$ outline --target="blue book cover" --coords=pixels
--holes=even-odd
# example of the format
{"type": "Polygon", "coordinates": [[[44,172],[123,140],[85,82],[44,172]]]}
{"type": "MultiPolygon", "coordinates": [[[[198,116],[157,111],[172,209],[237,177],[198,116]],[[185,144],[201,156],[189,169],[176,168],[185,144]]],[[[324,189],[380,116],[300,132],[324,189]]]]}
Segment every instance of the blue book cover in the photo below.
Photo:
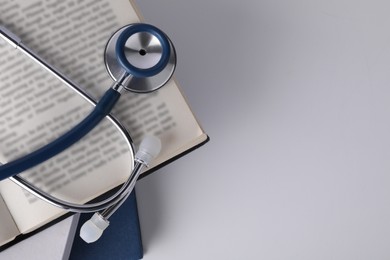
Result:
{"type": "Polygon", "coordinates": [[[110,224],[98,241],[90,244],[87,243],[82,240],[79,235],[81,226],[94,215],[92,214],[81,214],[77,223],[74,223],[75,228],[74,237],[69,238],[69,242],[73,240],[73,243],[69,243],[68,248],[71,251],[64,255],[64,259],[77,260],[81,259],[86,260],[114,259],[119,260],[125,259],[128,260],[135,260],[142,259],[143,255],[143,251],[140,228],[137,207],[135,191],[133,191],[129,197],[113,216],[109,219],[110,224]]]}

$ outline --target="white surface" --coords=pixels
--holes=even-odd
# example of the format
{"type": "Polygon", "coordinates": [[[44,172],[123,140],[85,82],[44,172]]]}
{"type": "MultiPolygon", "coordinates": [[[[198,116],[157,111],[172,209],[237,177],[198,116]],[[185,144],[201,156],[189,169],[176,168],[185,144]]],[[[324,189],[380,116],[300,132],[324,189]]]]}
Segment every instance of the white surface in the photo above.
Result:
{"type": "Polygon", "coordinates": [[[390,259],[390,122],[390,30],[389,1],[358,1],[336,0],[329,1],[275,0],[260,1],[202,0],[161,1],[144,0],[138,1],[146,20],[160,26],[171,36],[177,47],[179,64],[176,74],[196,114],[211,137],[211,142],[199,150],[139,183],[137,189],[145,248],[145,260],[158,259],[290,259],[302,260],[339,259],[390,259]]]}
{"type": "MultiPolygon", "coordinates": [[[[158,25],[169,34],[177,48],[179,62],[176,76],[181,84],[195,112],[212,140],[206,146],[139,182],[137,189],[145,254],[144,260],[185,259],[311,259],[354,259],[390,259],[390,136],[390,33],[389,1],[364,1],[333,0],[329,1],[277,0],[259,1],[203,0],[159,1],[143,0],[138,2],[147,21],[158,25]]],[[[52,239],[42,238],[45,244],[52,239]]],[[[26,251],[28,246],[20,246],[26,251]]]]}
{"type": "Polygon", "coordinates": [[[22,259],[35,260],[52,259],[50,260],[62,259],[71,225],[72,217],[70,217],[53,226],[42,231],[31,237],[20,242],[5,250],[0,253],[0,260],[20,260],[22,259]]]}

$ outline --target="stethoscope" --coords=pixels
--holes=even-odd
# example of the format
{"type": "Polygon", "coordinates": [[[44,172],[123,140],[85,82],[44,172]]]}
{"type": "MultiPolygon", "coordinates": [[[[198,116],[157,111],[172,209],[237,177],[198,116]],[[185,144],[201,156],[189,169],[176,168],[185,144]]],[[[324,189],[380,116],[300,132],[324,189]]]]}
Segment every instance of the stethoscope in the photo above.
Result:
{"type": "MultiPolygon", "coordinates": [[[[154,91],[166,84],[172,76],[176,65],[176,54],[172,42],[160,29],[148,24],[139,23],[125,26],[121,28],[113,34],[106,45],[104,57],[106,67],[108,72],[114,81],[112,85],[105,93],[87,117],[69,131],[50,143],[29,154],[0,166],[0,181],[9,178],[20,186],[38,197],[51,204],[69,211],[78,213],[95,212],[92,218],[84,224],[79,234],[85,241],[90,243],[96,241],[102,234],[109,224],[108,220],[129,196],[143,167],[147,167],[160,151],[161,143],[158,138],[151,136],[146,136],[141,143],[137,152],[134,156],[132,172],[127,180],[115,194],[99,202],[88,204],[77,204],[68,202],[55,197],[41,190],[16,174],[18,174],[39,164],[51,158],[65,150],[80,140],[99,124],[107,116],[125,135],[129,148],[133,153],[133,148],[130,137],[126,130],[113,118],[109,114],[119,99],[124,90],[139,93],[146,93],[154,91]]],[[[91,103],[92,100],[65,76],[55,68],[47,63],[30,49],[15,35],[3,27],[0,27],[0,35],[14,47],[18,49],[69,85],[91,103]]]]}

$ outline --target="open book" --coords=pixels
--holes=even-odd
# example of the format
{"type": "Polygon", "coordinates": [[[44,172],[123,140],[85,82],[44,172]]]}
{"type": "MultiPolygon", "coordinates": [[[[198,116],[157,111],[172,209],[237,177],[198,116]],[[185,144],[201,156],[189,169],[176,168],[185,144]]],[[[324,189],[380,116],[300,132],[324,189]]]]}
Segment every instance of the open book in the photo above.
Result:
{"type": "MultiPolygon", "coordinates": [[[[140,21],[140,17],[135,8],[133,3],[128,0],[72,0],[68,1],[46,0],[0,0],[0,23],[21,38],[24,43],[70,78],[81,88],[97,100],[113,82],[105,70],[103,58],[104,47],[111,34],[124,25],[140,21]]],[[[0,162],[6,162],[30,152],[54,139],[79,122],[93,107],[67,86],[24,55],[4,42],[0,42],[0,162]]],[[[21,174],[25,178],[44,190],[63,199],[73,202],[84,203],[106,192],[124,182],[130,173],[132,156],[121,133],[107,118],[84,139],[66,151],[42,164],[21,174]]],[[[143,135],[154,134],[162,139],[162,152],[150,168],[155,169],[207,141],[208,137],[200,127],[175,81],[171,80],[166,86],[151,94],[139,94],[125,93],[112,114],[128,129],[136,148],[143,135]]],[[[0,246],[12,241],[16,236],[33,231],[40,227],[65,214],[66,212],[39,200],[8,180],[0,181],[0,246]]]]}

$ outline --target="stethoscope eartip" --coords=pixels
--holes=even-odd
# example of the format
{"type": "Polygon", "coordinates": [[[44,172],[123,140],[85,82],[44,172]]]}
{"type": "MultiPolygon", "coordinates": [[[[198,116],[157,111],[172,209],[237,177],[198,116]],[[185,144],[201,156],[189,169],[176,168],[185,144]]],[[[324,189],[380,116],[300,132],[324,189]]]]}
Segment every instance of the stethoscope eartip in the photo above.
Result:
{"type": "Polygon", "coordinates": [[[161,145],[161,140],[157,137],[150,135],[144,137],[140,144],[138,151],[135,156],[135,160],[136,160],[145,164],[145,165],[149,165],[152,160],[157,157],[161,150],[162,144],[161,145]]]}
{"type": "Polygon", "coordinates": [[[100,238],[103,233],[103,232],[109,225],[109,221],[103,218],[99,213],[95,213],[90,220],[86,221],[83,225],[80,230],[80,237],[87,243],[92,243],[96,241],[100,238]]]}

